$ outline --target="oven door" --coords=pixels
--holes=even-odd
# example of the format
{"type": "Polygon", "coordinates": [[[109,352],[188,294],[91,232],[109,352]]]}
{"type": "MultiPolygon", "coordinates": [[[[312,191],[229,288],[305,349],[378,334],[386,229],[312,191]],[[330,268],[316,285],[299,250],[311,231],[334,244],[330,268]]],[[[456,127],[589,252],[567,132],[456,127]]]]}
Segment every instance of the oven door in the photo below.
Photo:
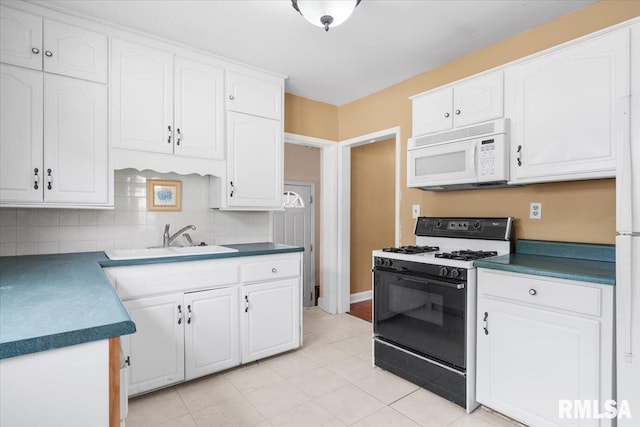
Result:
{"type": "Polygon", "coordinates": [[[466,340],[465,325],[466,291],[464,282],[416,275],[406,272],[397,272],[374,267],[374,333],[377,337],[432,358],[451,366],[465,369],[465,346],[466,340]]]}

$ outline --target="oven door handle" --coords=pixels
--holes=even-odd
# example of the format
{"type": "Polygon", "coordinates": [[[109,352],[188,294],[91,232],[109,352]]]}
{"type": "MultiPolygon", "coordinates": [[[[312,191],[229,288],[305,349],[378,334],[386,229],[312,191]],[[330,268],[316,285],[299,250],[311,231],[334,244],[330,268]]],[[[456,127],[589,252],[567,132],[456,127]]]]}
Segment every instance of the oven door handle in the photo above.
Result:
{"type": "Polygon", "coordinates": [[[465,283],[451,283],[433,279],[421,279],[412,277],[408,277],[404,275],[397,275],[399,279],[406,281],[423,284],[434,284],[450,288],[461,290],[465,288],[465,283]]]}

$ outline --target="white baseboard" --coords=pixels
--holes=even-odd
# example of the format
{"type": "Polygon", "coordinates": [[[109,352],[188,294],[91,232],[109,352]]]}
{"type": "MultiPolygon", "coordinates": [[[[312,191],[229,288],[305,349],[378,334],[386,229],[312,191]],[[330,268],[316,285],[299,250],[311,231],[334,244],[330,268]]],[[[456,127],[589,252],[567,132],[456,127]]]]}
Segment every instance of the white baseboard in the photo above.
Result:
{"type": "Polygon", "coordinates": [[[331,313],[325,305],[325,301],[323,297],[318,297],[317,301],[318,303],[318,307],[322,309],[324,311],[328,313],[331,313]]]}
{"type": "Polygon", "coordinates": [[[356,293],[350,295],[350,303],[354,303],[372,299],[372,291],[370,290],[368,291],[367,291],[356,293]]]}

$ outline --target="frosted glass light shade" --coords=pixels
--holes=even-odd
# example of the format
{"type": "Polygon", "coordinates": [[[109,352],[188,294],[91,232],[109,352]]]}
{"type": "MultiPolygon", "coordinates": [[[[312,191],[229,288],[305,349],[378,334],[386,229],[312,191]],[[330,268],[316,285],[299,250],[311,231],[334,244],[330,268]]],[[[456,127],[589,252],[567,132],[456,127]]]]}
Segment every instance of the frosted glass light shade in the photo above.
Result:
{"type": "Polygon", "coordinates": [[[322,18],[329,15],[333,20],[327,25],[334,27],[344,23],[351,15],[359,2],[358,0],[297,0],[296,3],[299,11],[307,21],[314,25],[327,28],[322,18]]]}

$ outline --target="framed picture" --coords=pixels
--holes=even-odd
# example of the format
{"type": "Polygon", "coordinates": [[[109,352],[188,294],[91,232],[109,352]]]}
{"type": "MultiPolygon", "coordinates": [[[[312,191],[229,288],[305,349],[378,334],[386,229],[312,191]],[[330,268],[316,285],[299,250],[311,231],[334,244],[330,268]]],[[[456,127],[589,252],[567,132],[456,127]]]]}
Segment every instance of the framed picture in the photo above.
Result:
{"type": "Polygon", "coordinates": [[[181,211],[181,181],[173,180],[157,180],[149,179],[147,182],[147,207],[149,211],[181,211]]]}

